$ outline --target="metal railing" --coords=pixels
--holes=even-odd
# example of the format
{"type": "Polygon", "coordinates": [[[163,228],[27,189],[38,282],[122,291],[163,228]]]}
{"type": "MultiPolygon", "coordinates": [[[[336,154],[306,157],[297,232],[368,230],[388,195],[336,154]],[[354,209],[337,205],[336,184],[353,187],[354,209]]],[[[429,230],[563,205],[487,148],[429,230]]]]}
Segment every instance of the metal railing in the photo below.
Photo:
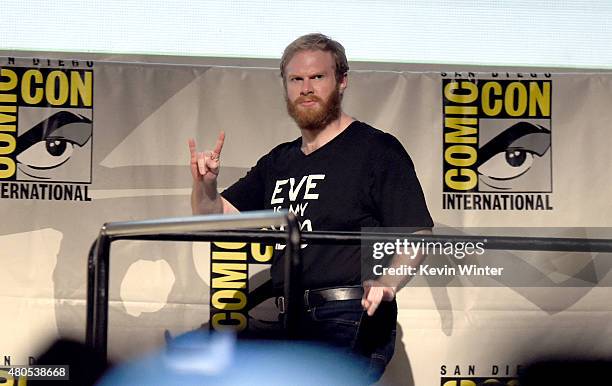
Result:
{"type": "MultiPolygon", "coordinates": [[[[417,242],[423,240],[435,242],[474,242],[483,240],[483,236],[458,235],[433,235],[379,232],[311,232],[301,233],[297,219],[293,214],[284,212],[257,211],[233,215],[220,215],[196,216],[150,220],[106,223],[101,229],[99,236],[93,244],[88,257],[87,294],[86,344],[100,354],[106,356],[108,325],[110,248],[112,241],[127,240],[246,242],[283,242],[287,245],[285,249],[284,296],[288,300],[286,310],[285,327],[288,337],[296,335],[303,299],[303,289],[301,283],[301,270],[300,243],[335,244],[352,245],[373,241],[393,241],[399,238],[417,242]],[[244,230],[271,226],[285,226],[285,231],[244,230]]],[[[612,252],[612,239],[492,236],[487,236],[487,249],[500,250],[562,251],[569,252],[612,252]]]]}
{"type": "Polygon", "coordinates": [[[86,344],[101,355],[107,356],[107,343],[109,296],[110,251],[111,243],[118,240],[198,241],[245,241],[244,234],[238,231],[221,231],[229,229],[260,228],[274,226],[285,226],[285,231],[264,233],[258,240],[268,242],[286,242],[285,282],[284,295],[286,299],[298,299],[287,303],[286,328],[289,335],[295,333],[296,319],[300,310],[301,298],[298,294],[301,290],[300,280],[301,262],[299,255],[300,229],[296,218],[292,213],[265,211],[258,211],[243,214],[196,216],[139,221],[116,222],[104,224],[97,239],[93,244],[88,257],[87,290],[86,344]]]}

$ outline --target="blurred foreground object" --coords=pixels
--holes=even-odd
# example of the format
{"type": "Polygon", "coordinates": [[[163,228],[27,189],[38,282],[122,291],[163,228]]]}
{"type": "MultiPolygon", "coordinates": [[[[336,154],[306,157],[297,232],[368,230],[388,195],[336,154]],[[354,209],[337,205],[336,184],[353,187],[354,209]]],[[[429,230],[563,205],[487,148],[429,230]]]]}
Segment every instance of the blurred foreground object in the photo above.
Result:
{"type": "Polygon", "coordinates": [[[237,340],[232,334],[214,333],[199,330],[184,334],[170,341],[164,350],[124,364],[110,371],[100,382],[100,386],[114,386],[144,384],[148,385],[159,384],[194,385],[210,384],[218,386],[228,385],[354,385],[368,382],[360,378],[362,362],[356,357],[331,347],[293,341],[237,340]]]}
{"type": "Polygon", "coordinates": [[[45,351],[41,354],[37,356],[37,365],[65,365],[69,366],[69,381],[35,380],[28,380],[26,385],[39,385],[43,386],[62,385],[88,386],[94,384],[110,366],[105,357],[96,352],[92,349],[81,343],[66,339],[61,339],[56,341],[45,351]]]}

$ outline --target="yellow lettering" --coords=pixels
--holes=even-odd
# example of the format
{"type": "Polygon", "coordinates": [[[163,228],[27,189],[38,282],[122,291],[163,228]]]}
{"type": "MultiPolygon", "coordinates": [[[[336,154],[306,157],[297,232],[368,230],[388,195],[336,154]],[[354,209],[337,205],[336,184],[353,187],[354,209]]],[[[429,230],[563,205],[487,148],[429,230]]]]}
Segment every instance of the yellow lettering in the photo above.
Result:
{"type": "Polygon", "coordinates": [[[527,89],[522,83],[518,82],[512,82],[507,86],[505,93],[505,105],[506,111],[509,116],[513,116],[515,117],[523,115],[527,108],[527,89]]]}
{"type": "Polygon", "coordinates": [[[231,263],[212,263],[212,272],[223,276],[213,278],[212,283],[212,288],[246,288],[246,282],[247,276],[246,272],[247,268],[247,264],[231,263]],[[239,271],[245,271],[243,272],[237,272],[239,271]]]}
{"type": "Polygon", "coordinates": [[[478,96],[478,91],[477,87],[474,83],[467,81],[455,82],[457,81],[452,81],[445,86],[444,91],[444,96],[450,101],[456,103],[465,104],[474,102],[478,96]],[[457,94],[454,92],[458,90],[466,90],[470,93],[464,94],[457,94]]]}
{"type": "Polygon", "coordinates": [[[70,104],[77,107],[79,96],[83,102],[83,106],[92,106],[93,75],[91,71],[89,71],[82,73],[74,71],[71,74],[70,104]],[[80,77],[84,74],[84,78],[80,77]]]}
{"type": "Polygon", "coordinates": [[[23,376],[19,378],[18,382],[18,386],[27,386],[27,377],[25,376],[23,376]]]}
{"type": "Polygon", "coordinates": [[[477,125],[479,121],[475,118],[457,117],[445,117],[445,128],[456,130],[456,131],[445,133],[445,143],[477,143],[477,137],[472,135],[477,135],[477,128],[463,125],[477,125]]]}
{"type": "Polygon", "coordinates": [[[247,299],[246,295],[242,292],[237,290],[221,290],[215,292],[212,297],[211,302],[214,308],[218,309],[234,311],[243,309],[247,303],[247,299]],[[232,302],[226,302],[226,300],[237,300],[232,302]]]}
{"type": "Polygon", "coordinates": [[[490,95],[492,94],[501,97],[502,93],[502,89],[501,85],[497,82],[486,82],[482,88],[482,109],[483,113],[489,116],[497,116],[502,110],[502,103],[501,98],[496,98],[490,95]],[[493,105],[491,105],[491,101],[494,101],[493,105]]]}
{"type": "Polygon", "coordinates": [[[258,243],[252,243],[251,246],[251,253],[254,259],[259,262],[266,262],[270,261],[273,256],[274,249],[273,246],[269,245],[268,246],[264,246],[264,250],[262,254],[261,249],[262,245],[258,243]]]}
{"type": "Polygon", "coordinates": [[[477,161],[477,151],[475,147],[467,144],[476,145],[478,141],[478,106],[472,103],[478,100],[479,92],[478,86],[473,82],[465,80],[448,82],[444,87],[443,93],[446,100],[459,105],[454,106],[444,105],[444,144],[453,144],[444,150],[444,163],[450,165],[461,167],[446,170],[444,178],[446,188],[463,191],[472,189],[477,185],[478,179],[475,170],[462,168],[474,165],[477,161]],[[447,115],[458,115],[453,117],[447,115]]]}
{"type": "Polygon", "coordinates": [[[470,146],[462,145],[453,145],[446,149],[444,155],[446,162],[452,165],[466,167],[472,165],[476,162],[477,158],[477,154],[476,149],[470,146]],[[460,154],[465,156],[459,157],[455,157],[456,154],[460,154]]]}
{"type": "Polygon", "coordinates": [[[29,104],[37,104],[41,102],[44,96],[44,93],[42,87],[35,87],[34,95],[31,94],[32,88],[32,83],[42,85],[44,81],[42,73],[39,70],[33,69],[27,71],[23,74],[21,88],[22,99],[29,104]]]}
{"type": "Polygon", "coordinates": [[[247,260],[247,253],[245,252],[233,251],[214,251],[212,254],[212,259],[215,260],[247,260]]]}
{"type": "Polygon", "coordinates": [[[460,380],[459,382],[455,380],[451,380],[453,381],[449,381],[445,382],[443,386],[478,386],[473,381],[469,380],[460,380]]]}
{"type": "Polygon", "coordinates": [[[453,189],[462,191],[466,191],[474,188],[478,182],[476,173],[470,169],[449,169],[445,174],[445,182],[447,186],[453,189]],[[457,180],[456,181],[456,177],[463,177],[457,180]]]}
{"type": "Polygon", "coordinates": [[[0,80],[0,91],[9,91],[14,89],[17,87],[18,79],[17,74],[12,70],[4,68],[3,67],[0,71],[0,76],[9,78],[7,82],[1,82],[0,80]]]}
{"type": "Polygon", "coordinates": [[[47,100],[50,104],[55,106],[62,105],[67,101],[69,92],[69,85],[68,78],[64,72],[60,71],[53,71],[49,73],[46,82],[46,86],[45,91],[47,100]]]}
{"type": "Polygon", "coordinates": [[[546,82],[541,84],[537,82],[530,82],[529,116],[539,116],[536,111],[536,108],[539,107],[540,113],[541,116],[550,117],[551,86],[550,82],[546,82]]]}
{"type": "MultiPolygon", "coordinates": [[[[13,105],[0,105],[0,112],[15,113],[17,112],[17,106],[13,105]]],[[[15,118],[14,115],[12,118],[15,118]]],[[[15,119],[13,119],[14,122],[15,119]]]]}
{"type": "Polygon", "coordinates": [[[4,382],[1,384],[4,385],[9,386],[14,385],[14,377],[4,370],[0,370],[0,377],[3,378],[4,378],[4,382]]]}
{"type": "Polygon", "coordinates": [[[14,94],[0,94],[0,103],[16,103],[17,101],[17,96],[14,94]]]}
{"type": "Polygon", "coordinates": [[[0,157],[0,179],[6,179],[13,176],[15,173],[16,167],[15,162],[13,159],[6,157],[0,157]]]}
{"type": "MultiPolygon", "coordinates": [[[[5,124],[10,123],[15,123],[16,121],[16,115],[11,115],[10,113],[16,114],[17,110],[16,106],[0,106],[0,124],[4,126],[5,124]],[[10,114],[6,114],[4,113],[8,113],[10,114]]],[[[13,129],[9,131],[15,131],[14,127],[16,126],[14,125],[9,125],[13,127],[13,129]]]]}
{"type": "Polygon", "coordinates": [[[241,331],[245,329],[247,324],[247,320],[244,314],[235,312],[231,312],[228,319],[228,313],[217,313],[213,315],[212,320],[212,325],[214,330],[221,331],[241,331]]]}
{"type": "Polygon", "coordinates": [[[16,146],[16,138],[13,136],[9,134],[5,133],[0,133],[0,155],[3,155],[10,154],[15,150],[16,146]],[[8,145],[3,145],[6,143],[8,145]]]}
{"type": "Polygon", "coordinates": [[[225,249],[235,250],[243,248],[246,244],[247,243],[225,242],[214,242],[214,246],[215,245],[220,248],[225,249]]]}
{"type": "Polygon", "coordinates": [[[444,108],[445,114],[454,115],[476,115],[478,111],[476,106],[445,106],[444,108]]]}

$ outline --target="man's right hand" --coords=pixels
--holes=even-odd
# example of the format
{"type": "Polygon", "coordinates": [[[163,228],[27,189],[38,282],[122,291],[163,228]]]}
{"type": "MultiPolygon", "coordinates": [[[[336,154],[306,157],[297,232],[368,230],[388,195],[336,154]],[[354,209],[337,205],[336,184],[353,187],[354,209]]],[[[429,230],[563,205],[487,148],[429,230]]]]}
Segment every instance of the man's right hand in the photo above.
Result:
{"type": "Polygon", "coordinates": [[[216,190],[216,180],[219,173],[220,165],[220,158],[225,138],[225,132],[220,132],[215,148],[211,151],[199,152],[196,149],[196,143],[194,139],[189,139],[190,160],[191,172],[194,183],[200,182],[204,182],[207,188],[214,186],[216,190]]]}
{"type": "Polygon", "coordinates": [[[196,148],[196,143],[194,139],[189,139],[188,143],[190,152],[190,166],[193,182],[191,197],[192,214],[219,214],[229,212],[233,207],[233,211],[238,211],[232,206],[229,207],[217,191],[217,179],[220,168],[220,157],[225,138],[225,133],[220,131],[214,150],[210,151],[198,152],[196,148]]]}

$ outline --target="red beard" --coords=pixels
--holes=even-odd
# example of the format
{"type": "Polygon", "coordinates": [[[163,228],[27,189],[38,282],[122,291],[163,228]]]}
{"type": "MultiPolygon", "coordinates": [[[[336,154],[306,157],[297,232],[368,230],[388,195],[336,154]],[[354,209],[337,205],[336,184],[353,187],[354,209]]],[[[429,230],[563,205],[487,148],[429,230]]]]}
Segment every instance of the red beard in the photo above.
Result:
{"type": "Polygon", "coordinates": [[[338,87],[326,101],[317,96],[311,95],[306,96],[302,95],[292,102],[285,96],[288,114],[293,118],[296,123],[301,129],[311,131],[324,129],[329,124],[340,117],[341,109],[341,94],[338,87]],[[314,101],[319,104],[319,108],[306,108],[300,107],[300,103],[306,101],[314,101]]]}

